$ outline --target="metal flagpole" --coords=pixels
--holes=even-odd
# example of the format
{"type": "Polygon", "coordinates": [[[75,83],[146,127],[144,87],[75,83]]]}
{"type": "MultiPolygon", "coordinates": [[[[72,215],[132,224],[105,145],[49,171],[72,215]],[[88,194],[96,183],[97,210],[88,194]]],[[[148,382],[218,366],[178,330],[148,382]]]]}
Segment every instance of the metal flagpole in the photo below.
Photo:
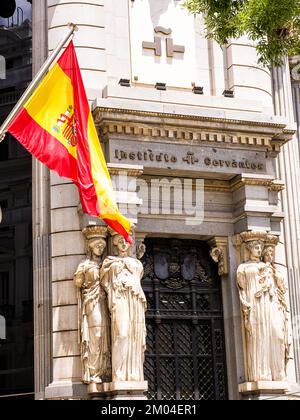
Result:
{"type": "Polygon", "coordinates": [[[4,139],[9,125],[12,121],[16,115],[29,98],[44,76],[48,71],[50,66],[55,60],[61,51],[66,42],[67,42],[74,32],[78,30],[78,28],[74,23],[70,23],[68,32],[45,62],[25,91],[15,106],[1,126],[0,129],[0,143],[4,139]]]}

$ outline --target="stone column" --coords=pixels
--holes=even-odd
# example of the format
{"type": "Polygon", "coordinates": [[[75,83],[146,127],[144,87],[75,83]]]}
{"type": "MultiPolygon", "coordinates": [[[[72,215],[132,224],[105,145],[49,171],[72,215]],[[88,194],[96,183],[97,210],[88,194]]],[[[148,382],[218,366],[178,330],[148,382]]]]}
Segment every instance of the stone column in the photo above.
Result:
{"type": "MultiPolygon", "coordinates": [[[[33,224],[33,279],[34,301],[34,372],[35,394],[35,399],[44,399],[44,395],[45,389],[51,381],[51,292],[50,268],[51,264],[50,253],[50,191],[49,170],[33,157],[32,168],[33,224]]],[[[33,75],[37,72],[47,57],[47,0],[39,0],[32,3],[32,11],[33,33],[32,37],[33,63],[33,75]]]]}
{"type": "MultiPolygon", "coordinates": [[[[300,383],[300,346],[299,323],[300,294],[299,290],[300,270],[300,185],[298,181],[300,172],[299,159],[299,145],[297,135],[293,139],[284,145],[278,159],[278,173],[280,178],[285,182],[286,188],[282,193],[282,209],[285,215],[284,224],[284,232],[282,240],[284,244],[289,286],[293,330],[294,344],[294,352],[296,375],[297,382],[300,383]]],[[[282,67],[273,69],[274,110],[276,115],[285,116],[292,122],[295,120],[293,106],[293,101],[289,68],[288,63],[282,67]]],[[[298,104],[298,96],[296,101],[298,104]]]]}

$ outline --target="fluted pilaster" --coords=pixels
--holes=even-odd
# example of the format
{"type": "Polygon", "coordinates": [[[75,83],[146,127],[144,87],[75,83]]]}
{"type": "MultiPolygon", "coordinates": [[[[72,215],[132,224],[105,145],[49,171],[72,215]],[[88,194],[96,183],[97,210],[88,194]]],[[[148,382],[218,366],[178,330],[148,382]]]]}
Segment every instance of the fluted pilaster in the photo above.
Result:
{"type": "MultiPolygon", "coordinates": [[[[285,215],[283,235],[286,254],[286,262],[288,274],[292,322],[294,330],[294,346],[296,377],[298,382],[300,382],[300,340],[297,322],[300,312],[300,273],[299,269],[300,265],[300,188],[299,177],[300,173],[299,156],[299,140],[296,134],[293,139],[283,146],[277,162],[278,178],[285,182],[286,188],[282,193],[282,209],[285,215]]],[[[282,67],[273,69],[274,107],[276,115],[284,116],[288,118],[291,123],[295,121],[293,98],[290,75],[288,63],[282,67]]],[[[299,110],[299,104],[295,104],[296,115],[300,115],[299,110]]]]}

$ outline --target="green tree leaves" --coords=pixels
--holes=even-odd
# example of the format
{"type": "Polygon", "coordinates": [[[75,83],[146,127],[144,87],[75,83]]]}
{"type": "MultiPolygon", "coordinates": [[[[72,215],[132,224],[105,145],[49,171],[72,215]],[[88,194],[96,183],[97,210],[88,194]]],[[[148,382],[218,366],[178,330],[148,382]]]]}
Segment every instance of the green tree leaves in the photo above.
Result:
{"type": "Polygon", "coordinates": [[[256,42],[260,62],[266,65],[281,65],[285,56],[300,54],[300,0],[186,0],[184,6],[192,13],[203,13],[208,37],[213,39],[221,45],[226,44],[230,38],[238,38],[243,35],[247,35],[252,40],[256,42]]]}

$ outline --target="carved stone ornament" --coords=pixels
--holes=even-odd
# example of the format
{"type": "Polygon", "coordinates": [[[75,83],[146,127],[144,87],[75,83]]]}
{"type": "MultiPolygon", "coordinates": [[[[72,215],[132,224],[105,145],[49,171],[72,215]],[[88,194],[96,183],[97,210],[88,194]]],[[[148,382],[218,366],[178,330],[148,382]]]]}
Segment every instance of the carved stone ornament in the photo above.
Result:
{"type": "Polygon", "coordinates": [[[218,274],[221,276],[225,273],[224,268],[225,264],[224,259],[224,253],[222,250],[222,249],[215,247],[210,252],[210,254],[213,260],[217,263],[218,263],[219,268],[218,269],[218,274]]]}
{"type": "Polygon", "coordinates": [[[243,320],[243,327],[245,342],[246,378],[248,382],[285,382],[287,378],[286,373],[287,363],[290,358],[291,336],[289,329],[289,313],[286,298],[286,286],[285,279],[275,263],[275,253],[278,237],[262,232],[246,232],[240,234],[241,248],[245,248],[243,263],[239,265],[237,272],[237,280],[243,320]]]}
{"type": "Polygon", "coordinates": [[[208,242],[211,247],[210,255],[214,262],[218,263],[218,272],[219,276],[222,276],[228,274],[228,238],[226,237],[214,237],[208,242]]]}
{"type": "Polygon", "coordinates": [[[146,251],[146,246],[143,239],[141,239],[136,241],[136,255],[139,260],[142,259],[146,251]]]}
{"type": "Polygon", "coordinates": [[[146,253],[143,259],[144,267],[144,277],[152,278],[154,277],[162,282],[164,286],[170,289],[181,289],[193,281],[210,284],[212,281],[211,273],[205,263],[206,256],[200,255],[198,251],[192,245],[184,248],[182,246],[182,242],[175,239],[171,241],[167,249],[163,240],[161,246],[157,245],[150,254],[146,253]]]}

